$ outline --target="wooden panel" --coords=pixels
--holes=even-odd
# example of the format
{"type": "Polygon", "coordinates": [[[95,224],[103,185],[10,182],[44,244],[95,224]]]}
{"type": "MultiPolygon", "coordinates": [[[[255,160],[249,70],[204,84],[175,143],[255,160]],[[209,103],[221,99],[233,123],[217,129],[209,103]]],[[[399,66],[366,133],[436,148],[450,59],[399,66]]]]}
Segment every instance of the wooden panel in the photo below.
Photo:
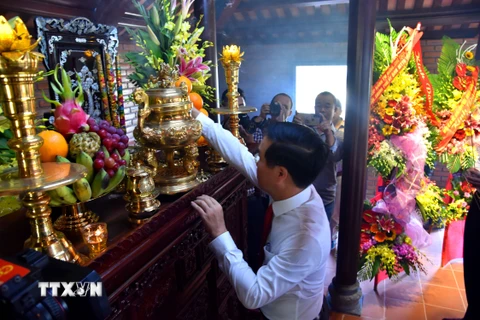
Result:
{"type": "Polygon", "coordinates": [[[222,317],[218,311],[221,304],[223,314],[227,314],[231,319],[240,319],[244,312],[225,276],[220,272],[213,254],[207,247],[211,240],[197,214],[191,209],[190,202],[201,194],[208,194],[219,200],[224,210],[227,227],[240,250],[246,253],[246,208],[246,181],[234,168],[228,168],[181,197],[163,197],[161,211],[144,225],[131,230],[127,224],[118,225],[119,221],[127,220],[122,201],[111,200],[95,205],[97,212],[108,212],[108,217],[102,217],[102,221],[108,221],[113,238],[107,251],[88,265],[101,274],[113,311],[109,319],[156,319],[177,320],[196,319],[213,320],[222,317]],[[108,206],[109,211],[102,207],[108,206]],[[219,297],[224,297],[220,302],[219,297]],[[224,301],[229,296],[228,302],[224,301]]]}

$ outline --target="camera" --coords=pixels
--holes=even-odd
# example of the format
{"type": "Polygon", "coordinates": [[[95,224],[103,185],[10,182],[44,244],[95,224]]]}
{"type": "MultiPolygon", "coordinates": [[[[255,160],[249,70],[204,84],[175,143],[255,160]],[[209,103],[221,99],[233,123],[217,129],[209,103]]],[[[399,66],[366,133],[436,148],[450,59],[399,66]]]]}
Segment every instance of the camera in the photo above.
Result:
{"type": "Polygon", "coordinates": [[[27,249],[16,257],[0,257],[0,313],[3,319],[50,319],[54,320],[77,319],[104,319],[112,312],[99,275],[93,270],[70,263],[51,258],[35,250],[27,249]]]}
{"type": "Polygon", "coordinates": [[[257,127],[255,123],[251,120],[250,119],[247,114],[239,114],[239,124],[244,128],[247,133],[251,134],[255,133],[257,127]]]}
{"type": "Polygon", "coordinates": [[[273,102],[272,100],[272,103],[270,105],[270,115],[273,117],[278,117],[280,115],[281,111],[281,104],[279,102],[275,101],[273,102]]]}

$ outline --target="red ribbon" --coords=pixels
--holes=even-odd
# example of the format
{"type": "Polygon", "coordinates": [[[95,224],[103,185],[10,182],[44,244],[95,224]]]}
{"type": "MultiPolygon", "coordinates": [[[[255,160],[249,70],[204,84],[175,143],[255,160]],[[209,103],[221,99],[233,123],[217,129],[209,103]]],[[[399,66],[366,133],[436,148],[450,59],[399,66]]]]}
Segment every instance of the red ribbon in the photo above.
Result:
{"type": "Polygon", "coordinates": [[[446,147],[458,129],[465,120],[470,115],[471,109],[475,101],[476,95],[476,89],[478,74],[478,67],[472,73],[472,81],[468,85],[458,105],[454,109],[454,111],[451,117],[447,123],[440,131],[440,135],[442,138],[441,142],[436,146],[435,150],[440,153],[444,151],[446,147]]]}
{"type": "Polygon", "coordinates": [[[420,42],[417,42],[413,49],[414,58],[421,85],[421,88],[426,97],[425,105],[425,109],[426,113],[430,118],[432,124],[438,127],[439,123],[436,117],[432,111],[433,101],[433,96],[434,90],[429,80],[423,67],[423,61],[421,47],[420,42]]]}

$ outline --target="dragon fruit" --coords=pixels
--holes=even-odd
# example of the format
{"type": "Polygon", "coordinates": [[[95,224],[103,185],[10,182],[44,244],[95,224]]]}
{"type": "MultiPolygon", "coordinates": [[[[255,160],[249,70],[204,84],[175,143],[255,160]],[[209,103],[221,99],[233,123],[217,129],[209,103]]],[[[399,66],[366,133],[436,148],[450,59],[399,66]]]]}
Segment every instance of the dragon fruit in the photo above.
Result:
{"type": "Polygon", "coordinates": [[[43,98],[48,102],[53,103],[56,107],[54,114],[55,119],[53,124],[57,131],[65,136],[72,134],[79,133],[89,129],[87,122],[89,115],[87,115],[81,106],[84,100],[83,91],[79,75],[77,75],[78,86],[72,92],[71,79],[63,68],[61,68],[62,84],[58,80],[58,75],[59,66],[57,65],[54,75],[55,83],[51,82],[52,89],[63,101],[63,103],[48,99],[43,92],[43,98]],[[76,96],[78,92],[78,98],[76,96]]]}

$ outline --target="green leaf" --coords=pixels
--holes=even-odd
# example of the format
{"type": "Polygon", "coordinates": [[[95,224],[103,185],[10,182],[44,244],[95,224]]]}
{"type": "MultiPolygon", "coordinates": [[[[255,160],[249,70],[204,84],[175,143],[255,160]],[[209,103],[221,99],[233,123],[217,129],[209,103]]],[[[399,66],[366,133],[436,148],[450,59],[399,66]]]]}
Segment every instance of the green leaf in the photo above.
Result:
{"type": "Polygon", "coordinates": [[[446,79],[451,79],[455,70],[456,64],[457,63],[456,58],[456,51],[461,47],[458,43],[447,37],[443,37],[443,44],[441,54],[438,61],[438,66],[437,68],[438,74],[446,79]]]}
{"type": "Polygon", "coordinates": [[[410,275],[410,271],[409,266],[406,262],[400,262],[400,264],[405,272],[408,276],[410,275]]]}
{"type": "Polygon", "coordinates": [[[370,281],[371,280],[373,280],[373,279],[377,274],[379,271],[380,266],[381,262],[380,257],[377,256],[375,259],[374,266],[373,264],[373,269],[372,269],[373,271],[371,277],[370,281]]]}
{"type": "Polygon", "coordinates": [[[447,165],[446,165],[448,170],[452,173],[454,173],[460,170],[461,166],[461,162],[460,157],[459,155],[450,155],[448,159],[447,165]]]}

